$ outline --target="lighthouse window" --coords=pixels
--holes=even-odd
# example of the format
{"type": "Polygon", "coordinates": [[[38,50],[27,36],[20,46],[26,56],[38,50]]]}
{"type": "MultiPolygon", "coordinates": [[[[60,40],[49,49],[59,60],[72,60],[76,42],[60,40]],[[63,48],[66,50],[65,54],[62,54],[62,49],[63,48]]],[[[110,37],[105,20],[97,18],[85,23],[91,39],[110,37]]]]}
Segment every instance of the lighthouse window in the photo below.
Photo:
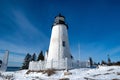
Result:
{"type": "Polygon", "coordinates": [[[62,42],[63,47],[65,47],[65,41],[62,42]]]}

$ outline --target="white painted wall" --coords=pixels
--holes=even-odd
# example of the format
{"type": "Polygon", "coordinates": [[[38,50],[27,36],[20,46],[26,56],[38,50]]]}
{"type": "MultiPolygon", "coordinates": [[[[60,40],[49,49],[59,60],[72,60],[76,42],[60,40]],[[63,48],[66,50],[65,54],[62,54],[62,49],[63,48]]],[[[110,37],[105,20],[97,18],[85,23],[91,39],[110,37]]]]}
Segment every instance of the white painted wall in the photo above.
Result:
{"type": "Polygon", "coordinates": [[[45,53],[44,60],[47,61],[48,54],[47,50],[45,53]]]}
{"type": "MultiPolygon", "coordinates": [[[[60,61],[66,58],[66,56],[68,60],[71,60],[71,55],[69,46],[68,35],[67,29],[66,25],[62,24],[58,24],[58,25],[53,26],[52,31],[50,42],[49,48],[47,62],[48,60],[48,62],[52,60],[55,61],[59,62],[60,61]],[[65,42],[65,46],[64,48],[62,44],[64,40],[65,42]]],[[[54,63],[53,67],[58,64],[59,63],[54,63]]],[[[49,68],[49,65],[48,64],[45,66],[49,68]]],[[[61,66],[62,68],[62,65],[58,65],[61,66]]]]}

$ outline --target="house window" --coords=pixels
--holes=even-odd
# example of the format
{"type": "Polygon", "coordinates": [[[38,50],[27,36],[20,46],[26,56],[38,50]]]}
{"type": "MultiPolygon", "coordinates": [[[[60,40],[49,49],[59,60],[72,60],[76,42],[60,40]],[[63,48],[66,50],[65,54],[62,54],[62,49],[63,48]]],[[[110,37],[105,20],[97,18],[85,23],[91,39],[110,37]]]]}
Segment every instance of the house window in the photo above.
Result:
{"type": "Polygon", "coordinates": [[[63,41],[62,44],[63,47],[65,47],[65,41],[63,41]]]}

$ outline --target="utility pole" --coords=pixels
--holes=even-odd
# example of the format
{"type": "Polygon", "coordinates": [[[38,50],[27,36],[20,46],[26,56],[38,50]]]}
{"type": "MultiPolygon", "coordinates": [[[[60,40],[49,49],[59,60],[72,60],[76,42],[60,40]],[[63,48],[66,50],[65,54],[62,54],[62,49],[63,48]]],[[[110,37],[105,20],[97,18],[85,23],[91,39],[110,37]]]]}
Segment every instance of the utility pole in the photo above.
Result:
{"type": "Polygon", "coordinates": [[[80,62],[80,44],[78,44],[78,56],[79,54],[78,59],[80,62]]]}

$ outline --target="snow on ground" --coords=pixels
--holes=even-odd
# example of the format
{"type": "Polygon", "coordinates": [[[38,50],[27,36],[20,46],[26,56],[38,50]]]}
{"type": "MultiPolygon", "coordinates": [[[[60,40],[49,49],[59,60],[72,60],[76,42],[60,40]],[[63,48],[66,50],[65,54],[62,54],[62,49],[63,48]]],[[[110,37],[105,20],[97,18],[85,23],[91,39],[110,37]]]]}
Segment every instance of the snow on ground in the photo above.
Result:
{"type": "Polygon", "coordinates": [[[109,80],[116,79],[120,79],[120,66],[101,66],[98,68],[93,68],[95,69],[87,68],[82,68],[69,70],[70,73],[73,73],[70,75],[64,75],[64,72],[66,71],[56,71],[56,73],[50,76],[47,76],[47,74],[44,74],[40,72],[39,73],[35,72],[32,72],[28,74],[26,74],[27,70],[22,70],[14,72],[1,72],[0,75],[0,80],[10,80],[8,79],[17,80],[58,80],[62,78],[69,78],[71,80],[86,80],[95,79],[99,80],[103,79],[102,80],[104,79],[109,80]]]}

